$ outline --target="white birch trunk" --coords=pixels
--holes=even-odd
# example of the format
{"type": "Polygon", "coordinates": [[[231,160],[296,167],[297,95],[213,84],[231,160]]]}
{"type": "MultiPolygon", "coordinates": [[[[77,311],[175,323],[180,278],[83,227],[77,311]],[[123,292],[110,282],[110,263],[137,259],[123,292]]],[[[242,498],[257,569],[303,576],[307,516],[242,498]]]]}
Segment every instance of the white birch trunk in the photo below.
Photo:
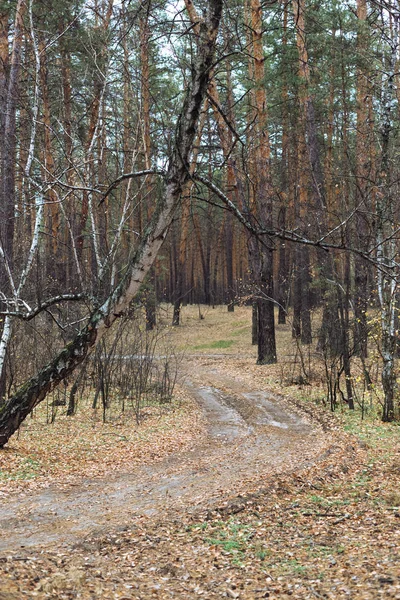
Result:
{"type": "Polygon", "coordinates": [[[151,222],[135,255],[131,260],[126,273],[122,280],[112,294],[101,307],[93,312],[86,327],[59,354],[24,385],[0,410],[0,447],[5,444],[23,421],[38,404],[84,360],[93,347],[101,338],[104,333],[129,305],[139,289],[153,263],[166,235],[179,202],[182,189],[189,177],[189,165],[200,112],[206,92],[213,62],[217,36],[222,10],[223,0],[208,0],[208,17],[201,25],[197,56],[192,67],[192,78],[187,90],[183,107],[178,117],[175,137],[166,177],[165,192],[153,215],[151,222]]]}
{"type": "Polygon", "coordinates": [[[396,249],[393,235],[394,231],[394,214],[390,175],[389,152],[390,137],[392,126],[392,109],[395,95],[394,91],[395,67],[397,62],[398,42],[398,19],[396,15],[393,30],[393,37],[389,42],[389,51],[387,77],[384,86],[382,125],[381,189],[377,197],[377,261],[378,265],[377,282],[378,296],[380,304],[381,340],[381,352],[383,365],[381,374],[384,397],[382,421],[391,421],[395,419],[394,408],[394,400],[396,380],[394,355],[396,346],[395,333],[395,299],[397,287],[398,275],[395,261],[396,249]]]}
{"type": "MultiPolygon", "coordinates": [[[[18,311],[19,304],[25,304],[20,298],[22,292],[29,274],[39,245],[40,231],[44,209],[44,203],[40,201],[37,205],[36,219],[33,237],[27,259],[26,265],[21,274],[19,283],[16,289],[10,273],[11,280],[14,293],[14,299],[15,311],[18,311]]],[[[4,321],[3,328],[0,340],[0,377],[1,377],[5,368],[5,361],[8,347],[12,333],[12,318],[8,315],[6,315],[4,321]]]]}

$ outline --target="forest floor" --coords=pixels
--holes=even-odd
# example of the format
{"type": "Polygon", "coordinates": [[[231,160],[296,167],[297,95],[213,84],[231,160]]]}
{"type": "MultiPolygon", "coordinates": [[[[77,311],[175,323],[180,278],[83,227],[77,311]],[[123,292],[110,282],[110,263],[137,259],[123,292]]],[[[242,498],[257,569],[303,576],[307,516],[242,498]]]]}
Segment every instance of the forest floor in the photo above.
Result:
{"type": "Polygon", "coordinates": [[[185,308],[183,326],[170,332],[176,346],[185,348],[181,379],[174,403],[162,409],[149,409],[145,421],[136,427],[127,416],[103,425],[95,414],[59,419],[49,426],[40,414],[30,421],[0,454],[0,600],[39,598],[69,599],[234,598],[245,600],[267,598],[400,598],[400,443],[398,426],[340,412],[334,416],[316,400],[324,395],[320,386],[295,386],[299,364],[287,334],[279,337],[280,364],[273,367],[255,366],[255,349],[249,344],[250,310],[242,307],[230,315],[221,309],[209,310],[202,318],[185,308]]]}

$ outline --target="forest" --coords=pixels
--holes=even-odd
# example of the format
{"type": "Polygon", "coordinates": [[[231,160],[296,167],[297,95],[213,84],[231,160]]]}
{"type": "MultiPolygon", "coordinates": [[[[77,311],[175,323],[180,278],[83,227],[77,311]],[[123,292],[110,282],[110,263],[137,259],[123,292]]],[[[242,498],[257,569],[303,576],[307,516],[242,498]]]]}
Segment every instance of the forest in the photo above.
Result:
{"type": "Polygon", "coordinates": [[[400,240],[400,39],[400,3],[395,0],[0,0],[0,573],[0,599],[42,598],[169,599],[353,598],[363,600],[399,597],[399,476],[400,240]]]}
{"type": "Polygon", "coordinates": [[[173,303],[173,323],[179,325],[181,305],[201,303],[209,305],[247,303],[253,306],[253,342],[258,345],[258,365],[276,363],[276,327],[290,319],[294,341],[304,347],[313,344],[329,366],[329,400],[333,408],[340,397],[352,409],[357,395],[354,383],[361,371],[362,387],[381,389],[383,421],[397,419],[396,372],[398,313],[398,175],[397,162],[399,113],[398,34],[400,13],[396,2],[358,0],[354,2],[237,2],[191,3],[107,1],[57,3],[23,1],[1,3],[0,24],[1,186],[0,259],[1,299],[0,381],[0,441],[2,446],[34,407],[83,363],[91,349],[134,300],[145,307],[148,329],[155,325],[157,303],[173,303]],[[380,366],[380,381],[371,381],[371,354],[380,366]]]}

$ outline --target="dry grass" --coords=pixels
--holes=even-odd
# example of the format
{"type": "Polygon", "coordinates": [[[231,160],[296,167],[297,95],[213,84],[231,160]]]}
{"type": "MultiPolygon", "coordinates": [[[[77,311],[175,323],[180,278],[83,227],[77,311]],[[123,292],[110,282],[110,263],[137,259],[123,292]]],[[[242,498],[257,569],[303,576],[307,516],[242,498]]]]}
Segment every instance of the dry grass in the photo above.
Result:
{"type": "Polygon", "coordinates": [[[144,409],[142,422],[138,426],[133,411],[128,410],[105,423],[102,422],[101,409],[93,410],[87,406],[81,408],[77,415],[70,417],[60,414],[54,423],[48,424],[46,418],[46,404],[39,406],[33,418],[26,419],[20,430],[0,453],[0,498],[23,490],[28,491],[54,483],[67,483],[81,477],[106,477],[111,473],[128,471],[139,465],[155,463],[178,451],[188,450],[199,441],[205,430],[205,425],[196,403],[188,396],[186,391],[178,386],[175,391],[174,401],[164,406],[155,406],[144,409]]]}
{"type": "MultiPolygon", "coordinates": [[[[187,306],[182,308],[182,318],[180,327],[170,327],[169,335],[172,344],[187,355],[193,354],[210,355],[216,354],[250,360],[249,364],[255,364],[257,357],[257,347],[251,344],[252,309],[248,306],[236,306],[233,313],[228,312],[226,305],[213,308],[206,306],[187,306]]],[[[305,346],[292,338],[290,317],[285,325],[276,325],[277,364],[258,367],[263,375],[265,387],[277,392],[284,390],[284,393],[300,400],[324,405],[327,401],[326,366],[331,369],[333,361],[327,360],[327,366],[323,357],[316,349],[316,335],[322,316],[316,311],[313,315],[313,329],[315,333],[315,342],[310,346],[305,346]]],[[[382,404],[382,395],[380,381],[380,364],[379,355],[374,339],[370,345],[370,352],[366,365],[372,378],[373,386],[372,390],[367,390],[364,382],[362,365],[358,359],[353,357],[352,362],[353,385],[355,393],[356,410],[375,418],[380,415],[382,404]]],[[[172,308],[166,305],[162,307],[162,320],[165,325],[170,325],[172,318],[172,308]]],[[[347,405],[340,401],[336,409],[340,412],[347,412],[347,405]]],[[[345,393],[345,382],[342,374],[341,387],[345,393]]]]}
{"type": "MultiPolygon", "coordinates": [[[[132,410],[120,415],[118,411],[108,415],[108,424],[101,423],[101,409],[94,410],[82,404],[76,417],[66,417],[61,407],[54,424],[48,424],[50,407],[47,402],[37,408],[33,417],[26,420],[19,432],[0,455],[0,493],[4,494],[23,488],[44,485],[54,479],[68,479],[78,476],[105,476],[110,469],[126,470],[139,463],[160,459],[179,449],[188,448],[204,434],[204,426],[198,408],[183,389],[178,387],[171,405],[146,408],[144,421],[138,426],[132,410]]],[[[252,307],[238,305],[233,312],[228,312],[226,307],[188,306],[182,308],[182,318],[180,327],[172,327],[172,306],[161,305],[159,323],[163,331],[159,352],[164,353],[166,343],[184,355],[225,356],[234,377],[235,370],[265,389],[281,393],[313,406],[318,403],[323,407],[326,402],[326,390],[323,361],[312,347],[302,347],[292,339],[290,323],[276,327],[278,363],[274,365],[256,366],[257,348],[251,344],[252,307]],[[308,385],[304,384],[304,370],[308,376],[308,385]]],[[[359,397],[364,401],[369,417],[365,427],[376,427],[380,408],[379,397],[375,390],[366,393],[362,388],[360,366],[355,363],[355,377],[359,377],[359,397]]],[[[343,403],[337,408],[344,427],[351,431],[360,428],[360,410],[351,415],[343,403]]]]}
{"type": "MultiPolygon", "coordinates": [[[[227,498],[222,490],[219,506],[212,512],[206,506],[194,513],[171,512],[129,524],[122,530],[106,532],[103,537],[90,539],[72,552],[65,548],[43,549],[40,553],[22,550],[0,558],[3,575],[0,587],[0,598],[47,598],[123,600],[226,598],[249,600],[292,598],[307,600],[314,598],[368,600],[379,598],[400,599],[399,554],[399,507],[398,476],[400,472],[400,431],[396,424],[382,424],[371,418],[361,422],[359,410],[351,413],[343,408],[339,419],[332,417],[329,432],[330,450],[306,470],[277,477],[245,496],[239,486],[234,497],[227,498]],[[339,432],[343,425],[353,436],[339,432]]],[[[132,450],[125,464],[137,460],[155,460],[173,450],[178,438],[189,446],[196,435],[201,435],[202,425],[193,405],[183,396],[172,412],[150,412],[142,425],[134,428],[128,422],[103,425],[89,414],[84,428],[76,421],[60,420],[50,427],[42,421],[32,421],[1,457],[19,456],[25,462],[24,471],[37,468],[25,460],[39,456],[51,468],[50,459],[44,455],[58,452],[57,464],[77,453],[96,469],[99,459],[123,461],[125,451],[132,450]],[[111,433],[128,438],[117,443],[107,440],[111,433]],[[65,455],[56,447],[69,444],[73,450],[65,455]],[[96,455],[90,463],[90,453],[93,449],[96,455]]],[[[187,354],[226,355],[227,372],[262,389],[276,389],[305,401],[324,395],[321,360],[316,353],[308,352],[307,359],[312,370],[311,385],[286,385],[300,366],[288,325],[277,329],[279,364],[269,366],[255,366],[256,350],[251,344],[251,308],[239,307],[231,314],[223,307],[202,310],[204,319],[199,319],[198,307],[185,307],[181,327],[168,329],[169,340],[187,354]]],[[[169,325],[172,313],[164,306],[162,319],[169,325]]],[[[72,460],[72,477],[78,473],[72,460]]],[[[317,411],[327,415],[327,410],[320,406],[317,411]]]]}
{"type": "MultiPolygon", "coordinates": [[[[206,306],[187,306],[182,308],[181,317],[181,325],[177,327],[170,327],[170,340],[178,349],[188,354],[206,354],[213,353],[240,354],[244,356],[255,356],[255,349],[251,344],[251,307],[237,307],[233,313],[229,313],[224,305],[213,308],[206,306]],[[231,342],[227,348],[223,343],[219,346],[219,342],[231,342]]],[[[172,308],[164,304],[161,309],[161,320],[164,325],[169,326],[172,320],[172,308]]]]}
{"type": "MultiPolygon", "coordinates": [[[[223,306],[210,307],[201,305],[202,306],[187,306],[182,308],[180,327],[171,327],[170,338],[180,351],[190,354],[218,354],[237,355],[256,359],[257,353],[256,346],[251,345],[251,333],[252,311],[251,307],[245,306],[236,306],[234,312],[228,312],[227,307],[223,306]]],[[[278,355],[284,356],[290,334],[290,325],[279,326],[277,341],[277,347],[278,355]]],[[[169,325],[172,319],[172,308],[163,304],[161,314],[162,324],[169,325]]]]}

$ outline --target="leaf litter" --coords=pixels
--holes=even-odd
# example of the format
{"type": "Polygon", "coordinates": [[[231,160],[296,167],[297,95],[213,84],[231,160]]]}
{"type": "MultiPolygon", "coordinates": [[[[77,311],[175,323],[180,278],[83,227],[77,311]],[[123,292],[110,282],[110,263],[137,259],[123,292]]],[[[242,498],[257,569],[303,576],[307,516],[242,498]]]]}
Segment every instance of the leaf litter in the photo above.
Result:
{"type": "MultiPolygon", "coordinates": [[[[72,547],[60,543],[0,552],[0,598],[102,598],[106,599],[195,598],[238,598],[245,600],[267,598],[349,598],[353,599],[400,598],[400,500],[398,484],[400,472],[400,446],[398,425],[374,423],[356,424],[348,434],[343,432],[342,416],[332,416],[319,406],[307,407],[315,424],[312,435],[305,435],[302,442],[292,445],[298,462],[291,453],[276,472],[260,468],[231,482],[210,499],[206,492],[193,490],[192,503],[158,502],[158,513],[123,519],[102,531],[90,532],[72,547]]],[[[192,385],[210,383],[225,393],[239,396],[242,389],[265,389],[265,371],[253,365],[251,359],[217,359],[204,356],[197,364],[195,358],[189,370],[192,385]]],[[[189,407],[189,421],[192,416],[198,429],[187,445],[191,448],[204,437],[204,420],[189,407]]],[[[32,481],[7,481],[16,487],[13,493],[33,494],[32,481]]],[[[301,416],[305,414],[299,403],[280,395],[279,402],[301,416]]],[[[233,463],[242,461],[243,449],[239,444],[226,449],[233,463]]],[[[172,418],[163,431],[163,435],[171,429],[175,439],[185,435],[172,418]]],[[[107,481],[111,468],[85,471],[81,466],[77,473],[95,474],[107,481]]],[[[158,435],[146,439],[147,454],[161,455],[153,451],[158,435]]],[[[20,456],[31,459],[32,445],[24,454],[20,446],[20,456]]],[[[119,457],[124,469],[130,463],[119,457]]],[[[56,470],[55,477],[66,477],[56,470]]]]}

